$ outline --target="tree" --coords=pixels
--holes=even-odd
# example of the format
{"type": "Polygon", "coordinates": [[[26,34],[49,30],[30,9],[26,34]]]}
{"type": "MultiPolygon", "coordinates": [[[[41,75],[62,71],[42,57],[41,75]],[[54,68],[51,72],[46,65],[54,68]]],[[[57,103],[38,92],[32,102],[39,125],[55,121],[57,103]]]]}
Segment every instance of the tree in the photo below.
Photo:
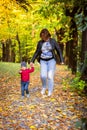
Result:
{"type": "MultiPolygon", "coordinates": [[[[4,61],[6,61],[6,54],[4,50],[4,49],[8,48],[6,46],[7,43],[5,42],[9,39],[11,39],[11,46],[9,41],[9,49],[13,51],[10,51],[11,56],[13,59],[11,58],[11,61],[20,62],[22,59],[22,57],[27,57],[27,59],[30,59],[32,56],[36,47],[37,41],[39,38],[39,33],[43,25],[44,22],[46,26],[47,21],[44,20],[38,13],[38,9],[41,4],[42,4],[41,1],[38,0],[37,2],[30,0],[32,1],[26,1],[30,3],[28,4],[27,5],[27,10],[28,8],[27,12],[26,9],[22,8],[21,4],[22,5],[26,5],[26,4],[25,1],[20,1],[19,3],[14,0],[14,1],[7,0],[0,2],[1,6],[0,10],[1,16],[0,18],[1,22],[0,26],[1,28],[0,42],[4,41],[4,44],[1,44],[1,57],[3,57],[2,54],[4,55],[4,61]],[[3,50],[2,48],[3,45],[3,50]]],[[[10,60],[10,57],[9,58],[10,60]]],[[[3,61],[3,58],[2,59],[3,61]]]]}
{"type": "MultiPolygon", "coordinates": [[[[72,70],[72,73],[76,73],[77,67],[77,56],[78,40],[78,30],[77,21],[75,21],[75,17],[76,15],[80,15],[83,11],[84,9],[86,13],[86,10],[83,8],[86,8],[86,5],[87,1],[85,0],[81,1],[83,0],[78,1],[76,0],[68,1],[70,0],[56,0],[58,1],[54,0],[49,0],[46,6],[42,7],[41,11],[43,11],[44,17],[48,17],[49,14],[49,17],[51,13],[53,15],[54,13],[57,17],[57,21],[60,17],[57,15],[59,15],[59,11],[60,12],[58,7],[60,6],[58,5],[61,5],[63,10],[62,13],[66,15],[68,19],[70,18],[69,28],[70,28],[69,32],[69,36],[70,38],[67,45],[70,46],[66,49],[70,49],[67,51],[69,52],[68,56],[69,54],[69,59],[68,64],[69,62],[69,66],[72,70]],[[53,9],[55,10],[52,10],[53,9]]],[[[84,44],[85,43],[82,43],[82,47],[84,44]]],[[[63,18],[64,17],[60,18],[63,19],[63,18]]],[[[83,23],[82,24],[83,26],[83,23]]]]}

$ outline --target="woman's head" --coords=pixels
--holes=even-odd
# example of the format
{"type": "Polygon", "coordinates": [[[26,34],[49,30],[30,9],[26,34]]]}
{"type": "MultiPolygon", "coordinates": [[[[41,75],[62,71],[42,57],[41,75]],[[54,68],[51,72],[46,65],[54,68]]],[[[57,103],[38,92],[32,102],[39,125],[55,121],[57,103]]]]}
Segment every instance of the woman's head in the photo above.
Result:
{"type": "Polygon", "coordinates": [[[45,41],[49,39],[51,36],[51,35],[47,29],[42,29],[40,33],[40,35],[41,39],[45,41]]]}

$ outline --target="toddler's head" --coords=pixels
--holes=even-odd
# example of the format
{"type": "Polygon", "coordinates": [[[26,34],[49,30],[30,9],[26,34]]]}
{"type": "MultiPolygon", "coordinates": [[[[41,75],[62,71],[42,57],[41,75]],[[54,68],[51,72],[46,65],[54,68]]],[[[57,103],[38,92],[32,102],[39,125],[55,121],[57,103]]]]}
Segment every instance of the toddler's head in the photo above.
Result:
{"type": "Polygon", "coordinates": [[[24,61],[22,62],[21,63],[21,67],[22,69],[26,69],[27,65],[25,61],[24,61]]]}

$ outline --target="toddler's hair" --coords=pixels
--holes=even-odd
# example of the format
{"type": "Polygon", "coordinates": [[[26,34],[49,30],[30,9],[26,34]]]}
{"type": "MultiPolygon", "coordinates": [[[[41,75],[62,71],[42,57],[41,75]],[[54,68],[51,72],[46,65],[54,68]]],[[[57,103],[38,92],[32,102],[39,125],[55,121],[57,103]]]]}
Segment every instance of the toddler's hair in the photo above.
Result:
{"type": "Polygon", "coordinates": [[[27,67],[27,65],[25,61],[21,62],[21,67],[27,67]]]}

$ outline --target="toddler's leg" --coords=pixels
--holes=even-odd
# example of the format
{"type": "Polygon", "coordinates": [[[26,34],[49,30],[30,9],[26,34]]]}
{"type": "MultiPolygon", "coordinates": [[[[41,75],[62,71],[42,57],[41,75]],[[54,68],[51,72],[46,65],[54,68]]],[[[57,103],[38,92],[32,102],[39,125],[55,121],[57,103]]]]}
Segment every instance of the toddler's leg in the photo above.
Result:
{"type": "Polygon", "coordinates": [[[25,87],[26,92],[27,96],[28,98],[29,96],[29,92],[28,88],[29,82],[26,82],[25,87]]]}
{"type": "Polygon", "coordinates": [[[24,91],[25,89],[24,82],[21,82],[21,95],[24,96],[24,91]]]}

